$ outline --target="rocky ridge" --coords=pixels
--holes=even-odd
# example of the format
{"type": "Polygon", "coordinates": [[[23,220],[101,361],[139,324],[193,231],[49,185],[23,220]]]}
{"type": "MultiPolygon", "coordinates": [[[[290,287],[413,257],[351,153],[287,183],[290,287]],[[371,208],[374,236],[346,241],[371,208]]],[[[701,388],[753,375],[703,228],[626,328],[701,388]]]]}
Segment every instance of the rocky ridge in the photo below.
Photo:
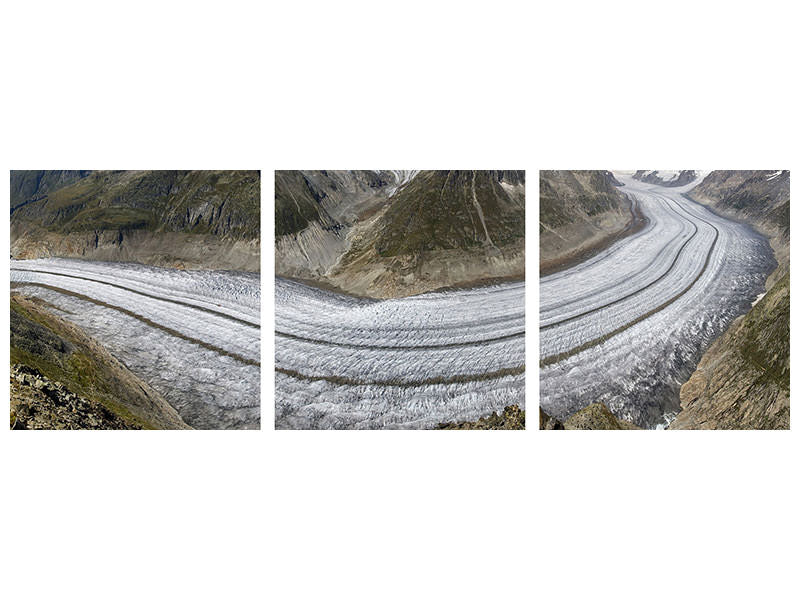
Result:
{"type": "Polygon", "coordinates": [[[443,423],[438,425],[435,429],[444,430],[525,430],[525,410],[521,409],[516,405],[512,405],[504,408],[502,414],[498,414],[495,410],[491,415],[481,418],[476,421],[464,421],[456,423],[443,423]]]}
{"type": "Polygon", "coordinates": [[[633,178],[646,183],[651,183],[667,187],[680,187],[688,184],[696,180],[699,174],[697,171],[691,170],[669,171],[649,170],[637,170],[633,176],[633,178]]]}

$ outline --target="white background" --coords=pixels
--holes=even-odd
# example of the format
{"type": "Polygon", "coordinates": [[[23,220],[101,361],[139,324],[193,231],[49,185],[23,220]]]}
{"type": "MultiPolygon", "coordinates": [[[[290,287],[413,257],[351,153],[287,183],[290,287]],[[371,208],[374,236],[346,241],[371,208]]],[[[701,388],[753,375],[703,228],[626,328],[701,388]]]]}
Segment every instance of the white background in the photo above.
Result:
{"type": "Polygon", "coordinates": [[[537,168],[599,168],[784,169],[797,167],[797,13],[791,2],[419,2],[140,2],[16,2],[3,4],[2,191],[8,198],[8,169],[262,168],[263,178],[263,432],[47,432],[28,434],[2,432],[2,590],[8,598],[509,598],[797,598],[798,433],[793,432],[549,433],[536,430],[536,362],[537,168]],[[395,168],[526,169],[528,181],[528,404],[531,429],[525,432],[272,432],[272,169],[395,168]]]}

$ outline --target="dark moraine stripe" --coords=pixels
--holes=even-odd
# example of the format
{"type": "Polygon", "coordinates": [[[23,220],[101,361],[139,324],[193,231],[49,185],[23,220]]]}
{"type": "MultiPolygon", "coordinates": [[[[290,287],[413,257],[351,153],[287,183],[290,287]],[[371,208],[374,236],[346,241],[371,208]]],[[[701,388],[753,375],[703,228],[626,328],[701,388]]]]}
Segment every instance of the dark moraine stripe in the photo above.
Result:
{"type": "Polygon", "coordinates": [[[525,337],[524,331],[497,337],[479,340],[464,342],[455,342],[439,344],[421,345],[377,345],[357,344],[309,338],[276,330],[275,332],[276,336],[311,344],[353,349],[376,350],[433,350],[445,348],[452,348],[476,346],[525,337]]]}
{"type": "Polygon", "coordinates": [[[449,377],[440,376],[416,381],[406,381],[398,380],[376,381],[361,380],[347,377],[316,375],[307,375],[294,370],[276,367],[276,372],[302,381],[324,381],[341,386],[365,386],[410,388],[434,385],[444,385],[493,380],[523,374],[525,370],[524,364],[522,366],[506,368],[495,371],[479,374],[468,374],[449,377]]]}

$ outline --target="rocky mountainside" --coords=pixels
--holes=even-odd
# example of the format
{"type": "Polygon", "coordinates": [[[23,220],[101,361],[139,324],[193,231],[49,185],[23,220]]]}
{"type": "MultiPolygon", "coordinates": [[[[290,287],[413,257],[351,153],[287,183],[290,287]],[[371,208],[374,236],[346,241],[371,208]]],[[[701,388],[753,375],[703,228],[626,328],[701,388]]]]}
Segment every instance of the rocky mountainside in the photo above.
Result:
{"type": "Polygon", "coordinates": [[[112,261],[130,261],[162,266],[189,268],[220,268],[259,271],[260,223],[260,172],[252,171],[11,171],[11,251],[14,258],[67,257],[112,261]]]}
{"type": "Polygon", "coordinates": [[[540,210],[539,221],[540,273],[545,274],[562,269],[586,259],[597,251],[643,224],[631,202],[619,187],[619,183],[609,171],[540,171],[540,210]]]}
{"type": "Polygon", "coordinates": [[[670,429],[789,429],[789,276],[787,272],[765,295],[750,312],[736,320],[720,338],[716,340],[704,355],[696,370],[680,390],[681,411],[670,425],[670,429]]]}
{"type": "Polygon", "coordinates": [[[707,175],[702,182],[687,194],[690,198],[729,218],[751,224],[761,233],[769,238],[779,264],[779,268],[771,279],[776,280],[788,271],[789,245],[789,212],[790,172],[787,170],[763,171],[714,171],[707,175]]]}
{"type": "Polygon", "coordinates": [[[382,206],[404,181],[413,176],[413,172],[364,171],[275,171],[275,205],[276,273],[307,279],[324,278],[326,273],[348,248],[347,234],[353,225],[362,217],[382,206]]]}
{"type": "Polygon", "coordinates": [[[50,312],[44,302],[12,292],[10,317],[11,333],[10,357],[12,368],[11,392],[12,412],[12,426],[19,428],[114,428],[189,429],[187,425],[159,393],[134,375],[95,340],[87,336],[81,329],[50,312]]]}
{"type": "Polygon", "coordinates": [[[276,173],[276,275],[308,279],[352,293],[379,298],[406,296],[448,286],[468,285],[491,280],[524,277],[524,172],[514,171],[305,171],[276,173]]]}
{"type": "Polygon", "coordinates": [[[11,369],[10,427],[15,430],[92,429],[141,429],[140,426],[117,415],[98,402],[94,402],[70,392],[61,382],[55,382],[44,376],[35,369],[24,365],[14,364],[11,369]]]}
{"type": "Polygon", "coordinates": [[[767,281],[767,291],[747,314],[736,320],[723,335],[712,344],[703,357],[696,370],[680,390],[681,411],[670,425],[669,429],[789,429],[789,373],[790,368],[789,327],[790,303],[789,270],[789,171],[714,171],[689,193],[690,197],[725,215],[751,224],[768,237],[779,264],[767,281]]]}
{"type": "Polygon", "coordinates": [[[699,175],[698,171],[690,170],[671,171],[665,170],[637,170],[633,176],[633,178],[647,183],[651,183],[668,187],[680,187],[688,184],[696,180],[699,175]]]}
{"type": "Polygon", "coordinates": [[[51,171],[39,170],[29,171],[12,171],[10,181],[11,212],[31,202],[42,199],[50,192],[71,184],[89,175],[92,171],[73,171],[55,170],[51,171]]]}

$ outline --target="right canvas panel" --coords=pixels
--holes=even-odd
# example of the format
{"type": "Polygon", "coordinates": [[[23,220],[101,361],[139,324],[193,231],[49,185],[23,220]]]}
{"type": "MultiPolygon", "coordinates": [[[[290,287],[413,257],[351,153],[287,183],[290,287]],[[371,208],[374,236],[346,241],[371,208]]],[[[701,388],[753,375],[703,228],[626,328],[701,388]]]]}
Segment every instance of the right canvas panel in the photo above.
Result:
{"type": "Polygon", "coordinates": [[[713,170],[564,170],[540,172],[539,309],[540,429],[789,429],[789,170],[713,170]]]}

